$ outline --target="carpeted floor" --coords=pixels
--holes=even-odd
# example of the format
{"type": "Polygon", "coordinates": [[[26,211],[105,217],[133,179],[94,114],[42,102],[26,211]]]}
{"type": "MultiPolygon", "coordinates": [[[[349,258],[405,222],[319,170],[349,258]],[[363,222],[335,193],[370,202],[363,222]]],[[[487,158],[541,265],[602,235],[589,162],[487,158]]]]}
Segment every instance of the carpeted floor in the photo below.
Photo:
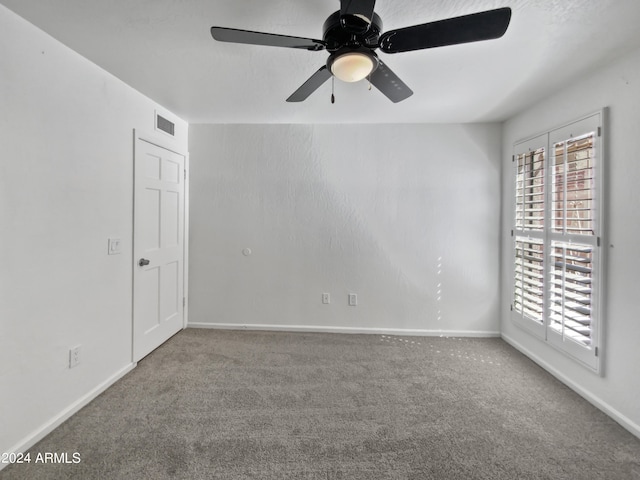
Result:
{"type": "Polygon", "coordinates": [[[439,338],[201,330],[184,330],[138,364],[137,368],[31,449],[32,458],[42,452],[80,453],[80,464],[45,464],[13,465],[0,472],[0,479],[231,479],[372,480],[376,479],[493,480],[557,479],[578,480],[640,480],[640,441],[500,339],[439,338]]]}

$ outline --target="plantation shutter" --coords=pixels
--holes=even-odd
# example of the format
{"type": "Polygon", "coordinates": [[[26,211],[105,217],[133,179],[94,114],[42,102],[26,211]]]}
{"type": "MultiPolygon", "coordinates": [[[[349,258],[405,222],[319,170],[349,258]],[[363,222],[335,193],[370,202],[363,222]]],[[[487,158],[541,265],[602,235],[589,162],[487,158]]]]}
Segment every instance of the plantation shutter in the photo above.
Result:
{"type": "Polygon", "coordinates": [[[588,118],[549,133],[549,141],[552,154],[550,161],[551,190],[550,195],[550,218],[547,236],[550,242],[549,267],[547,280],[548,298],[547,308],[548,324],[547,340],[593,368],[597,367],[597,328],[599,303],[597,298],[601,283],[599,263],[599,217],[601,198],[602,173],[599,144],[600,120],[599,116],[588,118]]]}
{"type": "Polygon", "coordinates": [[[553,169],[553,197],[552,201],[553,231],[566,234],[594,235],[594,231],[595,155],[594,143],[595,139],[595,131],[576,139],[572,139],[554,144],[553,169]]]}
{"type": "Polygon", "coordinates": [[[516,178],[516,214],[515,223],[516,229],[523,231],[528,230],[539,231],[543,231],[544,227],[545,199],[544,182],[545,184],[544,171],[544,148],[540,148],[529,152],[518,154],[515,159],[517,171],[516,178]]]}
{"type": "Polygon", "coordinates": [[[603,178],[601,151],[601,112],[515,146],[513,159],[515,184],[514,198],[513,259],[512,320],[593,369],[598,369],[598,330],[602,276],[600,262],[600,220],[603,178]]]}
{"type": "Polygon", "coordinates": [[[513,158],[515,175],[515,206],[513,240],[514,263],[513,278],[513,297],[512,308],[514,321],[540,336],[544,336],[544,303],[545,249],[544,234],[545,220],[546,170],[545,157],[547,136],[536,138],[518,145],[513,158]]]}
{"type": "Polygon", "coordinates": [[[549,316],[550,320],[550,327],[560,334],[589,347],[592,343],[592,272],[593,247],[588,246],[572,245],[560,242],[553,242],[551,256],[549,316]]]}
{"type": "Polygon", "coordinates": [[[516,237],[515,244],[515,250],[514,307],[517,312],[530,319],[541,324],[543,323],[544,303],[543,304],[544,292],[543,280],[544,278],[544,253],[542,241],[538,240],[527,239],[523,237],[516,237]]]}

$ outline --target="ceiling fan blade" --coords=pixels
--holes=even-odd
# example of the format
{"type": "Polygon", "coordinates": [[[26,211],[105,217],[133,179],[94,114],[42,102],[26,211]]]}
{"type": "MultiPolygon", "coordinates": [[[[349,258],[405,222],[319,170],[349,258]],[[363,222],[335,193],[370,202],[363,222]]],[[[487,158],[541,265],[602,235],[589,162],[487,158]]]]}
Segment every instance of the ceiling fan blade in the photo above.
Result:
{"type": "Polygon", "coordinates": [[[368,30],[373,20],[375,4],[375,0],[341,0],[340,18],[342,27],[347,30],[356,33],[363,33],[368,30]]]}
{"type": "Polygon", "coordinates": [[[325,49],[325,45],[323,41],[319,40],[290,36],[237,29],[213,26],[211,29],[211,35],[216,40],[224,42],[239,43],[256,45],[295,48],[316,51],[325,49]]]}
{"type": "Polygon", "coordinates": [[[386,53],[396,53],[480,41],[493,39],[502,37],[507,30],[511,17],[511,9],[506,7],[498,9],[487,11],[399,29],[386,32],[380,37],[379,44],[381,50],[386,53]]]}
{"type": "Polygon", "coordinates": [[[370,82],[394,103],[397,103],[411,96],[413,92],[383,61],[379,60],[379,64],[377,68],[370,76],[370,82]]]}
{"type": "Polygon", "coordinates": [[[303,101],[315,91],[332,76],[326,65],[324,65],[317,71],[285,101],[290,102],[299,102],[303,101]]]}

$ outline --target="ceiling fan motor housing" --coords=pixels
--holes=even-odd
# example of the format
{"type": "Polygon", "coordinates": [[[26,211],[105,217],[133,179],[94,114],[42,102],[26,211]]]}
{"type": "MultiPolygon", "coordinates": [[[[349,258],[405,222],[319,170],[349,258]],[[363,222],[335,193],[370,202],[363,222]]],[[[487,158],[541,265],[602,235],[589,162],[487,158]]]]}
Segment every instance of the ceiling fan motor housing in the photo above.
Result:
{"type": "Polygon", "coordinates": [[[377,48],[379,39],[382,29],[382,20],[377,14],[373,13],[373,18],[369,27],[366,31],[354,31],[355,29],[345,29],[341,20],[340,11],[337,11],[328,17],[323,26],[323,39],[329,52],[333,53],[345,47],[351,47],[355,50],[358,47],[366,47],[371,50],[377,48]]]}

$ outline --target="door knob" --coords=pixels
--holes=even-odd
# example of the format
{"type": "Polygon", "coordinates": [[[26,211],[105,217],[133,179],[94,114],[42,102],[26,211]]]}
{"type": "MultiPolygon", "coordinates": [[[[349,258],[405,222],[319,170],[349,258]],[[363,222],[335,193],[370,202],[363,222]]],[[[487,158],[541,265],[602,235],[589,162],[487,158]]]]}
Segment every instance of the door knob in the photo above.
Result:
{"type": "Polygon", "coordinates": [[[150,262],[150,260],[143,258],[141,258],[138,263],[139,266],[142,267],[148,265],[150,262]]]}

